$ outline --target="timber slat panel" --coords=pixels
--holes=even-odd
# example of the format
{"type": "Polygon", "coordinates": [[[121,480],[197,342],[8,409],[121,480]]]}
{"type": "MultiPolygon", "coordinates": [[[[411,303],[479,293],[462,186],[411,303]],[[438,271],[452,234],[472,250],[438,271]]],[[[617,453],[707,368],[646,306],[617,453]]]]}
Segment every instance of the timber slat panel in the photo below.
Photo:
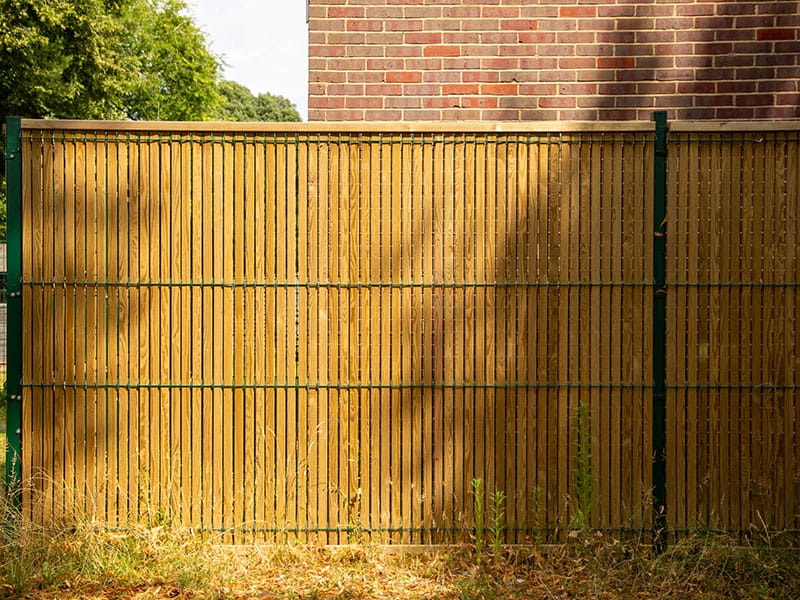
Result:
{"type": "MultiPolygon", "coordinates": [[[[316,543],[344,543],[358,539],[394,543],[441,543],[468,539],[474,519],[472,480],[482,478],[486,493],[505,492],[507,541],[524,542],[542,529],[549,540],[564,540],[576,516],[577,412],[586,406],[596,500],[588,524],[611,529],[648,529],[652,449],[652,238],[653,138],[650,129],[546,131],[304,130],[300,138],[284,131],[188,130],[83,131],[76,127],[48,129],[39,122],[26,122],[23,210],[23,323],[35,341],[23,353],[23,472],[32,482],[23,498],[26,515],[42,522],[78,510],[115,526],[173,518],[188,525],[227,533],[227,541],[299,539],[316,543]]],[[[685,131],[671,133],[668,176],[667,353],[667,499],[669,527],[746,530],[753,525],[785,530],[797,527],[798,304],[797,291],[798,141],[786,132],[685,131]]]]}

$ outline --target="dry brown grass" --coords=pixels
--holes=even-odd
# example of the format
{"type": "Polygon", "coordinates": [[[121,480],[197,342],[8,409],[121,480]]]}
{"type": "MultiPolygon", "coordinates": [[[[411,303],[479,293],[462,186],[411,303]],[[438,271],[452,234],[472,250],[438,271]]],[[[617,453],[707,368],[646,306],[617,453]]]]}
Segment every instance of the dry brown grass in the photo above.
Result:
{"type": "Polygon", "coordinates": [[[456,599],[614,599],[618,598],[711,600],[732,598],[751,599],[800,599],[800,552],[762,544],[742,546],[722,537],[689,537],[655,558],[644,543],[614,541],[597,533],[583,535],[544,556],[534,547],[516,547],[478,562],[471,546],[441,548],[435,553],[398,555],[367,545],[338,548],[313,547],[300,545],[231,547],[218,544],[218,540],[175,528],[134,528],[124,533],[109,532],[90,524],[51,530],[18,523],[0,533],[0,597],[35,599],[213,599],[456,599]]]}

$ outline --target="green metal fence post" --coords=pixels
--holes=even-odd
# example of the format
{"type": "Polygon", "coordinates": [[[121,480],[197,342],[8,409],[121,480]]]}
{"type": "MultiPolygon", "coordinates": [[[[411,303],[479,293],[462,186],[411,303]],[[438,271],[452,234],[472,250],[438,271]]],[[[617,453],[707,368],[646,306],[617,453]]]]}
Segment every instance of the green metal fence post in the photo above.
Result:
{"type": "Polygon", "coordinates": [[[654,521],[653,527],[655,552],[660,552],[665,548],[667,523],[666,502],[666,324],[666,199],[667,112],[658,110],[653,116],[655,123],[654,184],[654,255],[653,340],[653,397],[652,401],[653,429],[653,461],[652,470],[654,521]]]}
{"type": "Polygon", "coordinates": [[[19,500],[17,492],[21,479],[21,465],[20,461],[22,413],[22,322],[21,264],[22,260],[22,169],[21,146],[21,117],[8,117],[6,121],[6,140],[7,206],[7,384],[7,427],[6,482],[10,497],[19,500]]]}

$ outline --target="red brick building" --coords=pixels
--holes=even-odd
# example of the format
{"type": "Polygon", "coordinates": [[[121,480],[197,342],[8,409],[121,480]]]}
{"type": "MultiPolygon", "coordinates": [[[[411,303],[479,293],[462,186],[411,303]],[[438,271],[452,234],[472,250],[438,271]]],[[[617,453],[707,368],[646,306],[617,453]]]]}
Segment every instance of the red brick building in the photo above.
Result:
{"type": "Polygon", "coordinates": [[[653,110],[668,109],[670,119],[800,119],[800,1],[693,0],[680,2],[656,0],[309,0],[309,119],[313,121],[367,120],[613,120],[648,119],[653,110]]]}

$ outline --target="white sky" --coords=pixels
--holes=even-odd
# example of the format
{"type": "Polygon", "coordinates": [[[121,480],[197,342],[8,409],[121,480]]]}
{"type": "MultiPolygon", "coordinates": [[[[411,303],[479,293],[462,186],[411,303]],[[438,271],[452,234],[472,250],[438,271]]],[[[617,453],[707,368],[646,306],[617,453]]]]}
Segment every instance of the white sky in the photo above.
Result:
{"type": "Polygon", "coordinates": [[[303,119],[307,121],[308,73],[306,7],[306,0],[187,0],[190,9],[194,14],[196,23],[206,35],[213,52],[225,60],[224,77],[245,85],[255,94],[267,92],[286,96],[295,104],[303,119]]]}

